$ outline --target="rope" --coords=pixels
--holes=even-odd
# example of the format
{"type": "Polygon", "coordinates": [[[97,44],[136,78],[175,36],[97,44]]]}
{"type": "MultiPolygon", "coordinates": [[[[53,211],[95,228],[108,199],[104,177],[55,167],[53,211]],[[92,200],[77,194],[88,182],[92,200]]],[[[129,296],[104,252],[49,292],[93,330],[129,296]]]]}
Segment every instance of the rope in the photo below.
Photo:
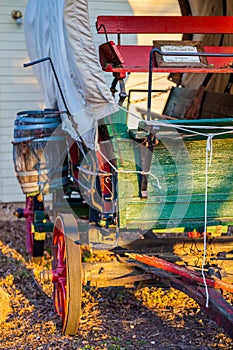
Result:
{"type": "Polygon", "coordinates": [[[98,150],[98,151],[105,160],[112,168],[116,173],[123,173],[127,174],[131,173],[145,175],[149,175],[155,180],[156,180],[158,188],[161,190],[162,188],[160,184],[159,180],[151,171],[145,172],[147,171],[128,170],[120,170],[115,167],[110,161],[101,151],[99,145],[97,146],[96,144],[96,150],[98,150]]]}
{"type": "Polygon", "coordinates": [[[207,244],[207,225],[208,205],[208,170],[210,165],[211,167],[212,157],[212,140],[214,136],[213,134],[210,134],[207,139],[206,144],[206,154],[205,175],[205,192],[204,213],[204,237],[203,258],[202,262],[201,273],[203,278],[203,282],[205,287],[206,299],[206,306],[208,309],[209,303],[209,294],[208,287],[206,282],[205,271],[204,272],[206,262],[207,244]],[[210,153],[210,158],[209,156],[210,153]]]}

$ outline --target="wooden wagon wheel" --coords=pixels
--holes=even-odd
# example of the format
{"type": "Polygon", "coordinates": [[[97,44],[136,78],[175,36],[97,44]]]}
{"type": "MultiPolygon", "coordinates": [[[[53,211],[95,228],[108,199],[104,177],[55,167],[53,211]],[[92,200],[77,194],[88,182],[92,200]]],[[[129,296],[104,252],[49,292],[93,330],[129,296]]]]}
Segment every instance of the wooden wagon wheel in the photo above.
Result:
{"type": "Polygon", "coordinates": [[[82,274],[81,251],[81,247],[74,242],[78,239],[78,226],[73,214],[61,214],[56,218],[53,235],[53,265],[52,270],[54,290],[53,293],[53,298],[55,310],[62,318],[63,326],[63,333],[67,335],[75,335],[76,332],[79,325],[81,309],[82,285],[82,274]]]}

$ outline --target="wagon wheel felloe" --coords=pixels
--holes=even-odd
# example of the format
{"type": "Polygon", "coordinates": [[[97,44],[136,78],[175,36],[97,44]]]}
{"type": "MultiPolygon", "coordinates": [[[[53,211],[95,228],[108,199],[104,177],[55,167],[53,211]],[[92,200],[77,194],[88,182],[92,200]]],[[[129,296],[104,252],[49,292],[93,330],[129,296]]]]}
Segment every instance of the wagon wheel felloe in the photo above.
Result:
{"type": "Polygon", "coordinates": [[[73,214],[61,214],[56,218],[53,235],[53,263],[52,270],[54,290],[53,293],[53,298],[55,310],[62,318],[63,328],[63,333],[67,335],[75,335],[79,325],[81,309],[82,287],[82,274],[81,247],[74,242],[78,239],[78,226],[73,214]]]}

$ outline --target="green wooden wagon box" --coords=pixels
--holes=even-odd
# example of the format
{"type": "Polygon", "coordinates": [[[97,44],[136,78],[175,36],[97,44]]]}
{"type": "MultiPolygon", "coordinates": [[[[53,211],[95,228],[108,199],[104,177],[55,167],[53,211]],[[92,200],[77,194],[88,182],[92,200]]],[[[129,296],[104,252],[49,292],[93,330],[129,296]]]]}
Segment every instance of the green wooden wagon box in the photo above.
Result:
{"type": "Polygon", "coordinates": [[[108,128],[114,148],[118,168],[117,181],[117,196],[119,215],[119,225],[120,229],[152,230],[157,233],[161,228],[170,231],[176,228],[183,228],[186,232],[195,231],[204,232],[205,221],[210,231],[214,225],[223,232],[227,232],[227,226],[233,223],[233,144],[232,133],[229,132],[233,125],[233,118],[167,121],[156,121],[152,122],[140,121],[137,129],[127,129],[127,113],[123,110],[113,116],[108,124],[108,128]],[[146,149],[145,140],[151,130],[158,139],[151,155],[151,163],[147,173],[148,182],[146,199],[140,195],[140,178],[142,169],[141,162],[141,157],[150,157],[151,150],[146,149]]]}

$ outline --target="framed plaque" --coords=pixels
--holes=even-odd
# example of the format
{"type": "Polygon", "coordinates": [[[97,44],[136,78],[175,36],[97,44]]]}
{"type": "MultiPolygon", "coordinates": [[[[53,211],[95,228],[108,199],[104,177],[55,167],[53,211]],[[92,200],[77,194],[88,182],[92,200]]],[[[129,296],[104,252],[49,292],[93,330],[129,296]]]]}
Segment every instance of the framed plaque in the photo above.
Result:
{"type": "Polygon", "coordinates": [[[185,55],[185,53],[190,54],[188,53],[193,53],[204,52],[201,42],[197,41],[190,41],[186,40],[184,41],[153,41],[154,48],[158,48],[161,52],[168,53],[174,53],[174,55],[163,55],[159,53],[155,52],[155,57],[157,64],[157,66],[162,67],[206,67],[208,64],[206,57],[202,56],[189,56],[185,55]],[[179,54],[184,52],[184,56],[179,54]],[[177,52],[179,55],[176,55],[177,52]]]}

